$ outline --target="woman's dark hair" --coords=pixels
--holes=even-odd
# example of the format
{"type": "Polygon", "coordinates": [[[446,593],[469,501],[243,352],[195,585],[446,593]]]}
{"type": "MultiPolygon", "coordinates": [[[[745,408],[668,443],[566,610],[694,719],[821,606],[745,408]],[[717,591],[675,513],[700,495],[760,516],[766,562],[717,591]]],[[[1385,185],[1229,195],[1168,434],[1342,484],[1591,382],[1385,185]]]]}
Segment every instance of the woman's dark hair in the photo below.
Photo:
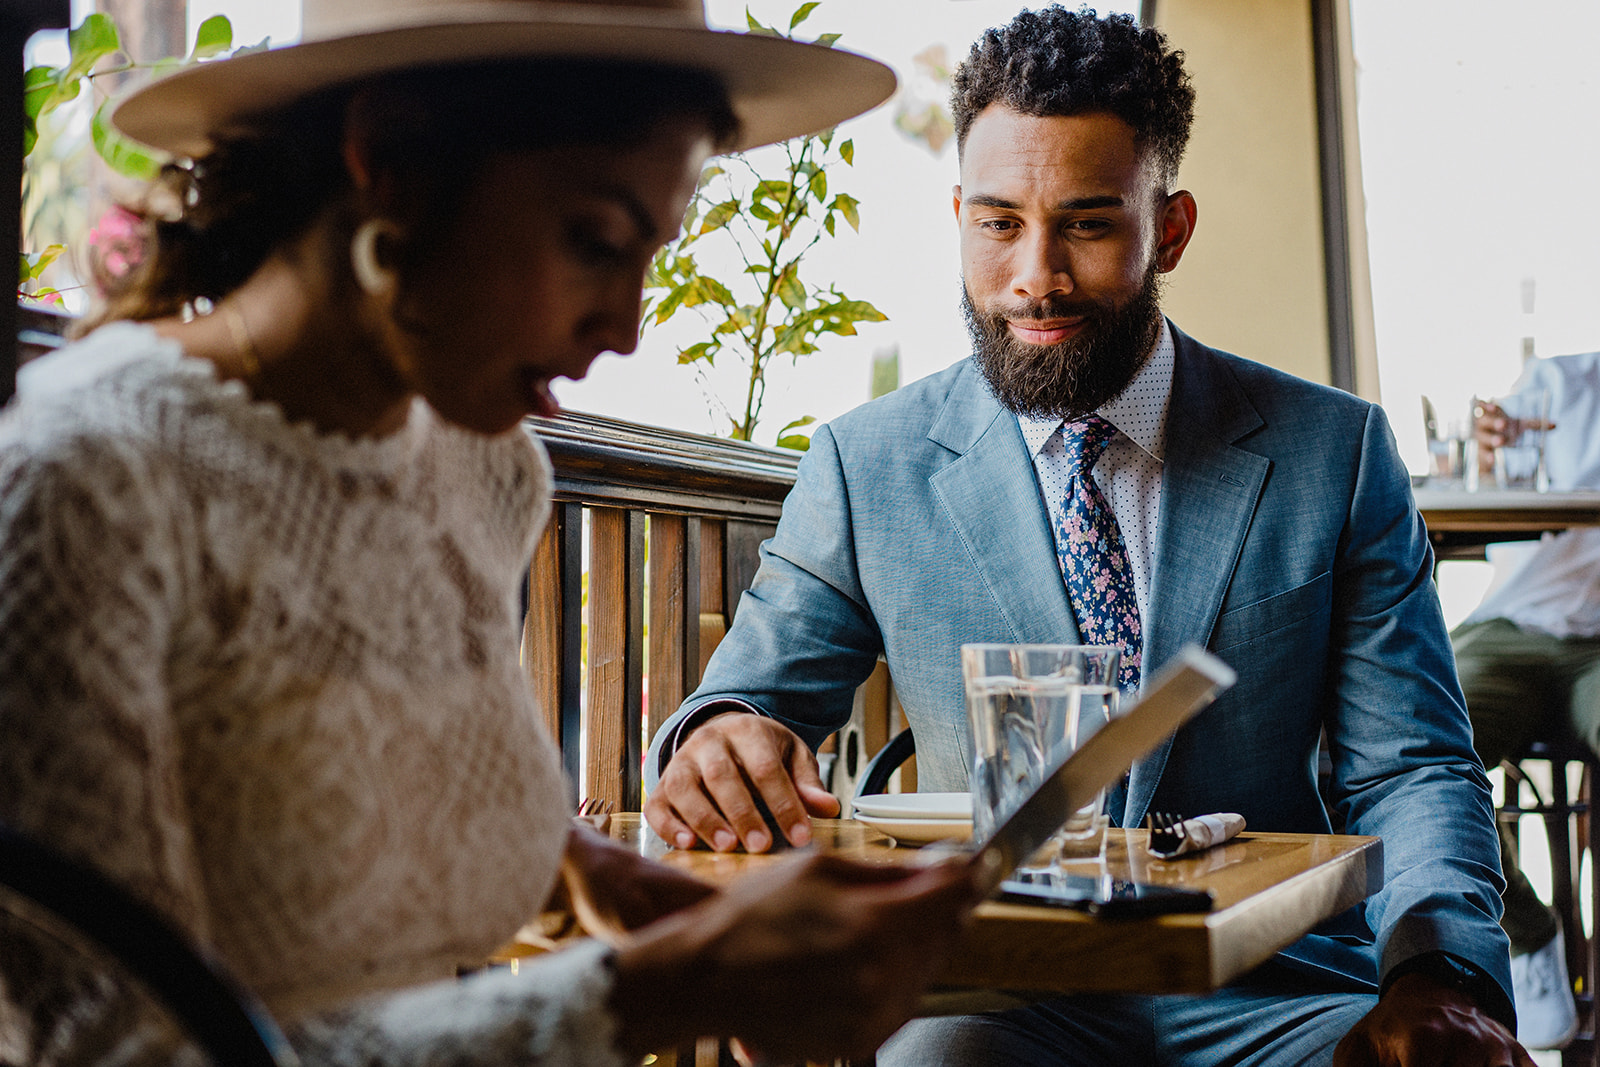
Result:
{"type": "Polygon", "coordinates": [[[1076,13],[1055,5],[1040,11],[1023,11],[1006,26],[986,31],[953,75],[951,109],[959,148],[964,146],[971,124],[986,107],[995,103],[1029,116],[1064,116],[1100,112],[1112,113],[1132,127],[1138,147],[1153,152],[1166,182],[1173,181],[1186,146],[1193,117],[1194,93],[1183,67],[1183,52],[1168,49],[1165,36],[1153,28],[1141,28],[1131,16],[1117,13],[1100,19],[1087,6],[1076,13]]]}
{"type": "MultiPolygon", "coordinates": [[[[274,250],[297,238],[329,208],[350,197],[352,184],[342,153],[348,123],[361,127],[370,172],[383,178],[406,222],[434,231],[448,223],[487,158],[509,151],[570,145],[627,144],[644,139],[661,120],[684,115],[704,121],[717,147],[732,144],[740,127],[720,79],[708,72],[656,65],[561,58],[533,59],[409,70],[313,94],[217,134],[215,149],[189,165],[169,165],[159,180],[183,210],[175,220],[146,214],[147,250],[142,262],[108,292],[105,306],[86,326],[116,319],[146,320],[176,314],[200,301],[217,301],[248,279],[274,250]]],[[[412,248],[425,246],[428,233],[413,233],[412,248]]]]}

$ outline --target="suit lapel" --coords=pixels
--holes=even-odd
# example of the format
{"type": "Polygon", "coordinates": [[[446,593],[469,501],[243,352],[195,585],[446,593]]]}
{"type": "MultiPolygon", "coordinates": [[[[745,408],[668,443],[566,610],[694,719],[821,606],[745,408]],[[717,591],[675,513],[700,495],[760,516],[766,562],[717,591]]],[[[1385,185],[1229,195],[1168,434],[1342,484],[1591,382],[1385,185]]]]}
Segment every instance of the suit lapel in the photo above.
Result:
{"type": "Polygon", "coordinates": [[[927,437],[958,455],[930,477],[930,485],[992,594],[1014,642],[1078,643],[1078,632],[1060,570],[1031,458],[1015,418],[992,397],[982,379],[969,364],[963,371],[927,437]]]}
{"type": "MultiPolygon", "coordinates": [[[[1211,351],[1173,328],[1177,357],[1166,431],[1166,454],[1162,476],[1162,499],[1155,551],[1156,567],[1144,632],[1144,660],[1150,677],[1186,643],[1207,644],[1253,518],[1271,461],[1232,443],[1264,424],[1227,367],[1211,351]]],[[[1155,791],[1172,745],[1169,738],[1131,773],[1123,826],[1141,822],[1155,791]]]]}

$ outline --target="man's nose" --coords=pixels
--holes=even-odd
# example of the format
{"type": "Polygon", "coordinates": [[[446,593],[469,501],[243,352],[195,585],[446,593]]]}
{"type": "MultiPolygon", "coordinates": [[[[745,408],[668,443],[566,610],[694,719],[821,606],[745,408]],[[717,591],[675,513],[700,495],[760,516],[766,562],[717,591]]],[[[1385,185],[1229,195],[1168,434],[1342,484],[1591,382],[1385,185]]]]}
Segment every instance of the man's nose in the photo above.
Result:
{"type": "Polygon", "coordinates": [[[1016,251],[1012,285],[1013,295],[1034,300],[1041,300],[1049,296],[1070,294],[1075,287],[1070,268],[1070,258],[1063,242],[1048,232],[1036,231],[1023,239],[1016,251]]]}

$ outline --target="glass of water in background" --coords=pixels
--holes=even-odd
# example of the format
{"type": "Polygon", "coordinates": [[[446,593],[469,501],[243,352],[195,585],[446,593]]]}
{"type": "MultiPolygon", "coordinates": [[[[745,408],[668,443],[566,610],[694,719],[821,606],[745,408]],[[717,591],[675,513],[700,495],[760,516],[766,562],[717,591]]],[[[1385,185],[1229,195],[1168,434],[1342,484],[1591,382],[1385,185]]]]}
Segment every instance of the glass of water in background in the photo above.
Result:
{"type": "MultiPolygon", "coordinates": [[[[962,646],[962,662],[973,751],[971,782],[975,839],[983,840],[1035,789],[1047,771],[1068,756],[1116,712],[1118,649],[1107,646],[982,644],[962,646]]],[[[1103,842],[1106,822],[1102,795],[1069,816],[1055,844],[1074,854],[1096,854],[1103,842]]]]}
{"type": "Polygon", "coordinates": [[[1546,388],[1521,393],[1494,401],[1508,418],[1504,444],[1497,448],[1494,455],[1494,473],[1496,487],[1502,489],[1544,491],[1548,489],[1548,477],[1544,457],[1545,438],[1550,425],[1550,393],[1546,388]]]}

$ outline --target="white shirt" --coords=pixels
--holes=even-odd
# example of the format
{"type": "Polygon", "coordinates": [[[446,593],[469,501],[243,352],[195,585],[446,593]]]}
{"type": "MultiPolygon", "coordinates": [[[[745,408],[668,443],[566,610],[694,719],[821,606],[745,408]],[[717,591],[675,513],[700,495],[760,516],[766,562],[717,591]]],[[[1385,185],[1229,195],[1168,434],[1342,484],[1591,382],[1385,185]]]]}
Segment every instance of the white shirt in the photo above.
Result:
{"type": "MultiPolygon", "coordinates": [[[[1123,393],[1096,412],[1118,430],[1090,473],[1111,507],[1128,552],[1141,619],[1149,617],[1157,523],[1159,519],[1166,422],[1175,362],[1175,346],[1164,316],[1151,356],[1123,393]]],[[[1053,532],[1062,529],[1062,513],[1074,471],[1066,456],[1064,439],[1059,431],[1065,420],[1017,416],[1020,428],[1029,447],[1053,532]]]]}
{"type": "MultiPolygon", "coordinates": [[[[1561,637],[1600,637],[1600,528],[1580,528],[1546,536],[1537,543],[1495,546],[1491,556],[1496,565],[1495,585],[1467,621],[1504,618],[1519,626],[1561,637]]],[[[1600,490],[1600,352],[1530,360],[1517,384],[1518,396],[1543,388],[1549,390],[1551,419],[1555,426],[1546,437],[1545,455],[1551,490],[1600,490]]]]}

